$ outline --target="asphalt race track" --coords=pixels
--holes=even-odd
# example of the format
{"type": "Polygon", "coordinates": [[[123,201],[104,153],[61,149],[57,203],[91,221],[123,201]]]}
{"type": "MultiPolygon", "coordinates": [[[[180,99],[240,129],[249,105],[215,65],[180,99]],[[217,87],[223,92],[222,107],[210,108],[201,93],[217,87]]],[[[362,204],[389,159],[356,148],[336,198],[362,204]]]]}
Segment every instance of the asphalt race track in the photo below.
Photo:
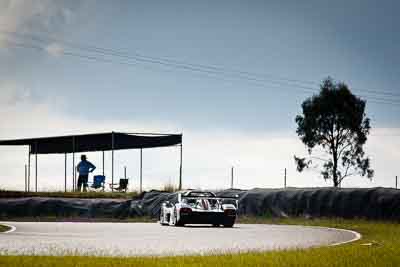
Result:
{"type": "Polygon", "coordinates": [[[155,223],[78,223],[44,222],[6,222],[5,224],[16,227],[12,231],[5,233],[0,233],[0,254],[21,255],[81,255],[114,256],[170,255],[180,255],[230,253],[239,252],[284,249],[304,248],[318,246],[336,245],[356,240],[360,238],[357,233],[345,230],[313,227],[273,225],[239,224],[231,228],[200,226],[191,226],[181,227],[161,226],[155,223]]]}

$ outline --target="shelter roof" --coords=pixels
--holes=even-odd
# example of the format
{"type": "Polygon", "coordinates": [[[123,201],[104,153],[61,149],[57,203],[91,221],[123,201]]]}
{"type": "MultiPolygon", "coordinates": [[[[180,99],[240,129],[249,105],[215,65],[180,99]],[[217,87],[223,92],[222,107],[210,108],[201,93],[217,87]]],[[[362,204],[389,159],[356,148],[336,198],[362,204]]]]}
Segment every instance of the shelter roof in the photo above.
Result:
{"type": "Polygon", "coordinates": [[[182,134],[164,134],[142,133],[132,133],[110,132],[108,133],[101,133],[63,136],[45,137],[24,139],[4,140],[0,140],[0,146],[30,146],[30,150],[32,154],[58,154],[78,152],[104,151],[113,150],[149,148],[172,146],[177,145],[182,143],[182,134]]]}

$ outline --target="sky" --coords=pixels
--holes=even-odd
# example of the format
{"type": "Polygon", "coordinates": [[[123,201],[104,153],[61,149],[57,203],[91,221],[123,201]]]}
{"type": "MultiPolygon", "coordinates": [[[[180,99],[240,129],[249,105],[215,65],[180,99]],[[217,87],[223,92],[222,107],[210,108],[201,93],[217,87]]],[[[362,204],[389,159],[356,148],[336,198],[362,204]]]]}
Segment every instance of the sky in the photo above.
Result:
{"type": "MultiPolygon", "coordinates": [[[[185,187],[216,189],[227,188],[230,183],[230,167],[235,166],[235,187],[245,188],[262,187],[282,187],[285,167],[289,186],[329,186],[314,169],[300,174],[296,172],[293,155],[306,155],[306,149],[296,135],[294,117],[301,112],[301,102],[318,91],[318,84],[328,76],[348,84],[354,93],[367,100],[367,116],[371,118],[372,132],[365,147],[376,175],[372,181],[359,176],[344,180],[343,187],[394,186],[394,176],[400,175],[397,165],[400,159],[400,90],[398,86],[400,67],[398,1],[372,1],[368,0],[338,1],[118,1],[37,1],[5,0],[0,2],[0,139],[116,131],[183,133],[184,151],[183,183],[185,187]]],[[[144,188],[151,189],[170,183],[177,184],[179,151],[173,147],[144,151],[144,188]]],[[[24,189],[24,165],[27,161],[27,148],[0,147],[0,189],[24,189]]],[[[43,190],[62,190],[64,170],[64,155],[40,156],[38,160],[39,188],[43,190]]],[[[138,189],[139,151],[116,151],[116,177],[123,176],[123,167],[127,166],[131,190],[138,189]]],[[[96,172],[101,173],[101,153],[88,153],[89,160],[99,167],[96,172]]],[[[71,184],[72,158],[68,156],[68,184],[71,184]]],[[[106,153],[106,177],[110,177],[110,154],[106,153]]]]}

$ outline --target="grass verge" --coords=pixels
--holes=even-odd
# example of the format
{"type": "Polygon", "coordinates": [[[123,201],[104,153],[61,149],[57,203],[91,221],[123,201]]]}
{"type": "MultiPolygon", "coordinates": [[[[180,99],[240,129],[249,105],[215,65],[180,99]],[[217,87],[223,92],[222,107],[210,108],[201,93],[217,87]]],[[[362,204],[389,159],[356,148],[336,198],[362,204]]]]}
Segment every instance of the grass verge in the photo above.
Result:
{"type": "Polygon", "coordinates": [[[10,227],[3,225],[0,224],[0,233],[3,232],[10,230],[10,227]]]}
{"type": "Polygon", "coordinates": [[[399,251],[400,243],[400,227],[398,223],[390,222],[376,222],[360,220],[324,219],[307,220],[303,219],[289,219],[251,218],[241,217],[240,222],[247,223],[301,224],[299,225],[321,226],[341,228],[357,231],[363,235],[362,240],[349,244],[333,247],[324,247],[301,250],[280,251],[259,253],[249,253],[206,256],[164,257],[160,258],[154,257],[120,258],[94,257],[69,256],[65,257],[29,256],[0,256],[0,266],[41,266],[45,267],[52,266],[70,267],[77,266],[111,267],[116,266],[308,266],[315,267],[325,266],[329,267],[344,266],[360,266],[364,267],[375,266],[400,266],[400,255],[399,251]]]}

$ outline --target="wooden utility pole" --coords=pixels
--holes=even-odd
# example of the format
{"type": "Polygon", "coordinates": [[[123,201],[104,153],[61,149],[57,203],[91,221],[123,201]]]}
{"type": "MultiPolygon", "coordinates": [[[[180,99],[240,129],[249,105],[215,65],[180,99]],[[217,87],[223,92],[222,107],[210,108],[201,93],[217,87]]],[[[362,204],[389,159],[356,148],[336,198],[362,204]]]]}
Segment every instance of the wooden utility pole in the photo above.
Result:
{"type": "Polygon", "coordinates": [[[284,174],[284,188],[288,187],[287,186],[287,170],[285,167],[284,174]]]}
{"type": "Polygon", "coordinates": [[[232,165],[231,170],[231,187],[229,188],[233,189],[234,179],[234,168],[232,165]]]}

